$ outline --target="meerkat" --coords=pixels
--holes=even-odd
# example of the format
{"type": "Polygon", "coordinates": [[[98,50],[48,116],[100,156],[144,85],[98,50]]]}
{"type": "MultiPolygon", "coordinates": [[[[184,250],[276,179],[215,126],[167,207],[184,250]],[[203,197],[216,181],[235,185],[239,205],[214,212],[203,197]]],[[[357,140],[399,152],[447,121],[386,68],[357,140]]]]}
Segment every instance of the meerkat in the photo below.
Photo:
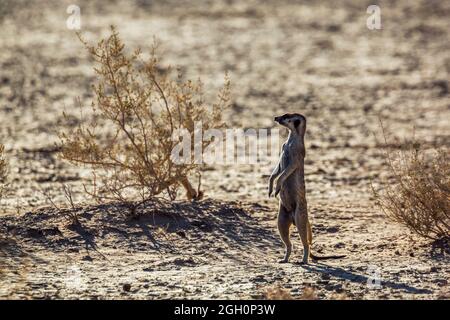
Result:
{"type": "Polygon", "coordinates": [[[278,229],[281,239],[285,246],[285,254],[283,259],[279,262],[284,263],[288,262],[292,251],[292,244],[290,240],[290,228],[293,223],[296,226],[302,242],[304,250],[302,263],[308,264],[310,256],[313,260],[330,259],[337,259],[345,256],[316,256],[311,253],[312,233],[311,225],[308,219],[308,214],[305,190],[304,167],[305,149],[304,138],[306,130],[306,119],[303,115],[295,113],[296,114],[287,114],[273,118],[277,123],[289,129],[289,135],[286,142],[282,146],[279,162],[270,176],[269,181],[269,198],[272,194],[274,181],[277,179],[274,197],[279,196],[278,229]]]}

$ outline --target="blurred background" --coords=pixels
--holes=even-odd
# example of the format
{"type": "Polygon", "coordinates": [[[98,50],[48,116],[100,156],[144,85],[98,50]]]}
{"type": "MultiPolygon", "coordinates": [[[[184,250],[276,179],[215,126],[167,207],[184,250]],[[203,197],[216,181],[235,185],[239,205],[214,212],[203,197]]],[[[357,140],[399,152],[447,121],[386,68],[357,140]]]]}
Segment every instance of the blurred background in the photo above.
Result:
{"type": "MultiPolygon", "coordinates": [[[[229,127],[269,128],[274,126],[273,117],[286,112],[301,112],[308,118],[307,155],[308,188],[315,201],[327,201],[334,197],[343,203],[361,201],[369,197],[367,193],[370,178],[378,175],[382,166],[380,151],[380,118],[394,143],[414,135],[422,143],[430,146],[449,145],[450,104],[448,82],[450,67],[449,47],[450,5],[449,1],[278,1],[194,1],[106,0],[88,1],[0,0],[0,142],[5,144],[10,163],[12,194],[4,200],[8,208],[25,208],[39,206],[45,203],[40,189],[47,189],[57,197],[61,196],[59,183],[68,183],[80,189],[85,172],[59,160],[55,146],[58,128],[63,122],[63,111],[77,113],[74,100],[78,97],[83,104],[89,105],[93,96],[90,86],[95,81],[92,60],[67,22],[72,15],[66,11],[71,4],[80,7],[81,26],[80,31],[89,42],[96,42],[108,34],[110,25],[115,25],[130,52],[140,46],[144,53],[149,51],[155,36],[160,42],[160,54],[165,64],[180,68],[187,78],[201,78],[205,85],[206,100],[212,102],[217,89],[223,84],[223,74],[228,71],[232,81],[232,104],[226,116],[229,127]],[[367,26],[367,6],[376,4],[380,7],[381,29],[370,30],[367,26]],[[329,187],[341,186],[337,195],[329,187]]],[[[270,166],[212,167],[205,174],[205,185],[216,198],[258,201],[266,196],[266,180],[271,170],[270,166]]]]}

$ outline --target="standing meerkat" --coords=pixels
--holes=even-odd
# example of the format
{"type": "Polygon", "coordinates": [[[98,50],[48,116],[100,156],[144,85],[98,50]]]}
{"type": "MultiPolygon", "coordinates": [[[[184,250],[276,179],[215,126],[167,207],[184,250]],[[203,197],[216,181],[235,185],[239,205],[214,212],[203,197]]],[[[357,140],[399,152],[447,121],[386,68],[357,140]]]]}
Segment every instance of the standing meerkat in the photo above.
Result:
{"type": "Polygon", "coordinates": [[[290,228],[293,223],[296,226],[300,235],[304,250],[302,263],[307,264],[310,256],[313,260],[330,259],[335,259],[345,257],[343,256],[329,256],[319,257],[312,254],[310,248],[312,241],[312,232],[311,225],[308,219],[308,213],[305,189],[304,168],[305,149],[304,140],[306,129],[306,119],[303,115],[295,113],[296,114],[286,114],[274,118],[275,121],[289,130],[289,135],[286,142],[283,144],[280,157],[279,162],[273,171],[269,179],[269,198],[272,194],[273,190],[273,182],[277,179],[274,197],[280,195],[278,218],[278,230],[281,238],[285,246],[285,256],[279,263],[284,263],[288,262],[292,249],[292,245],[290,239],[290,228]]]}

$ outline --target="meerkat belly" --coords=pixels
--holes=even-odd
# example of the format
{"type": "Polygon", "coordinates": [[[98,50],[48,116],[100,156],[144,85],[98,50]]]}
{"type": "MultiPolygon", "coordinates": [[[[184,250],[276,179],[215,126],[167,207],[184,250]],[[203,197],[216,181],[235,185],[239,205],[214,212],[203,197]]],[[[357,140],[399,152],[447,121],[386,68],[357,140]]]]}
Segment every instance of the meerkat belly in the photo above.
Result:
{"type": "Polygon", "coordinates": [[[304,184],[302,180],[295,174],[294,174],[287,178],[282,188],[280,194],[280,199],[282,204],[286,209],[287,211],[291,211],[295,210],[296,206],[303,202],[301,197],[304,197],[304,184]]]}

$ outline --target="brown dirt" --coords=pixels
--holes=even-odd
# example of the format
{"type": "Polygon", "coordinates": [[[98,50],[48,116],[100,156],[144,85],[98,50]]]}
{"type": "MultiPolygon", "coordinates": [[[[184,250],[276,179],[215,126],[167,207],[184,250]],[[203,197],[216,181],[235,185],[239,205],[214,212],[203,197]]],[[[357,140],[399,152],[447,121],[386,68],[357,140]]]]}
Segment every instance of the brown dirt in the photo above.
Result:
{"type": "Polygon", "coordinates": [[[299,237],[294,233],[295,253],[290,264],[276,264],[284,251],[276,233],[276,200],[267,198],[266,184],[273,164],[253,166],[216,166],[205,168],[203,184],[209,198],[199,203],[152,203],[139,211],[139,218],[129,219],[123,206],[112,204],[93,207],[81,190],[90,171],[74,167],[58,159],[55,143],[59,126],[63,124],[62,110],[77,115],[73,100],[77,97],[86,105],[93,98],[89,87],[93,80],[92,62],[72,31],[66,28],[66,8],[72,1],[30,1],[10,12],[0,30],[0,140],[6,147],[11,169],[11,192],[1,203],[3,212],[0,218],[0,298],[115,298],[138,299],[183,298],[262,298],[268,287],[279,286],[288,290],[294,298],[301,296],[305,287],[314,287],[319,298],[332,298],[341,293],[353,299],[424,299],[449,298],[449,252],[411,234],[408,230],[386,220],[371,198],[370,181],[385,175],[378,117],[382,119],[394,144],[413,134],[424,147],[449,146],[450,101],[448,93],[450,5],[443,1],[380,1],[383,29],[371,31],[366,28],[367,3],[356,1],[306,1],[299,5],[291,1],[224,1],[186,5],[169,2],[131,1],[78,1],[82,11],[82,30],[88,40],[94,41],[107,34],[109,25],[114,23],[129,48],[141,47],[144,52],[151,47],[153,34],[160,39],[165,63],[178,66],[191,78],[202,77],[207,92],[218,92],[225,71],[229,72],[233,85],[233,104],[227,116],[230,127],[272,128],[273,116],[289,111],[304,113],[308,119],[306,177],[308,199],[315,238],[313,250],[323,254],[344,253],[348,256],[341,260],[304,266],[297,263],[301,254],[299,237]],[[43,189],[58,203],[64,202],[61,182],[72,186],[79,206],[80,225],[70,225],[58,211],[48,206],[43,189]],[[378,267],[382,279],[380,290],[367,287],[370,265],[378,267]]]}

